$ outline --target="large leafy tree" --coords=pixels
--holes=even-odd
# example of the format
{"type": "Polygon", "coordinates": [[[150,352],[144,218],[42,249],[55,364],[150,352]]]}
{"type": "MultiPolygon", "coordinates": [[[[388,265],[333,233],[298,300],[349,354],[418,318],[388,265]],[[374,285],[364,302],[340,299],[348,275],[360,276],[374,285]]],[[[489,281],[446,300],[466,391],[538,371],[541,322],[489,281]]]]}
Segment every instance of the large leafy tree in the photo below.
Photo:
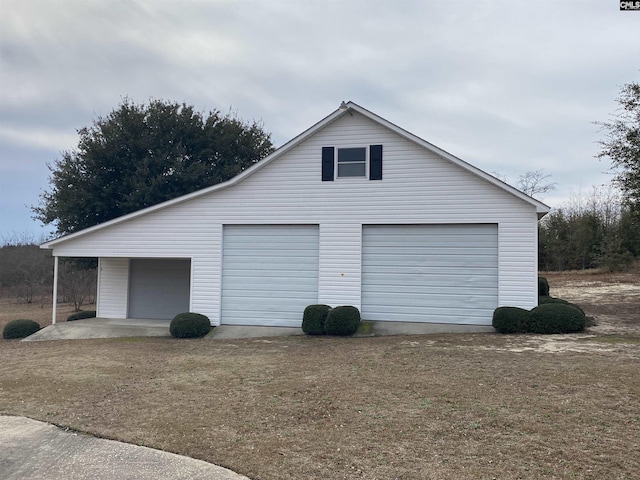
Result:
{"type": "Polygon", "coordinates": [[[609,158],[612,163],[612,168],[616,174],[614,181],[623,193],[625,203],[634,215],[640,215],[640,83],[631,83],[623,86],[617,101],[620,108],[614,115],[612,122],[595,122],[607,132],[606,140],[599,142],[601,149],[596,158],[609,158]]]}
{"type": "Polygon", "coordinates": [[[244,122],[231,114],[223,115],[217,110],[205,115],[195,111],[193,106],[154,99],[147,104],[137,104],[126,99],[106,117],[100,117],[90,126],[79,130],[79,143],[75,150],[62,152],[62,157],[50,165],[50,189],[41,194],[39,205],[32,208],[36,218],[47,224],[55,223],[58,234],[72,233],[117,217],[230,179],[273,151],[270,134],[265,132],[259,122],[244,122]]]}

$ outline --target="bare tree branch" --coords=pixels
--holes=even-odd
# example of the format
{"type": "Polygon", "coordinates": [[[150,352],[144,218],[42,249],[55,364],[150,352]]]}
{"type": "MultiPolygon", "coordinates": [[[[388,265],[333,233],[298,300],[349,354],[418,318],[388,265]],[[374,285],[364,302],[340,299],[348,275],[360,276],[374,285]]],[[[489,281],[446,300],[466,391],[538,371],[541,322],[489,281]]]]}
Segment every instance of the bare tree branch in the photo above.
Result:
{"type": "Polygon", "coordinates": [[[557,183],[549,180],[553,177],[549,174],[545,174],[543,169],[538,169],[540,170],[526,172],[525,174],[520,175],[517,185],[517,188],[527,195],[538,199],[542,199],[542,194],[555,190],[557,183]]]}

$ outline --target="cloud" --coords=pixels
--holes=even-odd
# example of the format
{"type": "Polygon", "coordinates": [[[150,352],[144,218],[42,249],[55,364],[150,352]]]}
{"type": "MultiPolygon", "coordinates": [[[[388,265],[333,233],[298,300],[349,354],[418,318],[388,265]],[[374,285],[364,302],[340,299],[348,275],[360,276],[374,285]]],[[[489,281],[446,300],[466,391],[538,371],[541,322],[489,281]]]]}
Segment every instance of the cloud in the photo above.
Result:
{"type": "Polygon", "coordinates": [[[198,1],[116,0],[106,2],[29,0],[0,0],[0,169],[19,169],[8,162],[7,153],[25,159],[20,169],[38,165],[46,179],[46,162],[77,143],[76,130],[109,113],[126,96],[139,103],[154,98],[184,101],[203,111],[233,107],[245,119],[262,119],[277,145],[284,143],[338,107],[341,100],[351,100],[489,172],[498,171],[514,178],[525,171],[543,168],[559,183],[557,199],[574,186],[600,182],[607,166],[594,159],[600,134],[591,122],[608,118],[621,85],[638,79],[637,14],[618,11],[615,2],[588,0],[577,2],[515,2],[506,0],[447,2],[356,0],[299,2],[291,0],[198,1]]]}
{"type": "MultiPolygon", "coordinates": [[[[0,142],[7,145],[24,146],[32,149],[35,148],[57,151],[67,150],[77,143],[78,135],[72,135],[65,131],[45,128],[21,128],[4,125],[0,125],[0,142]]],[[[4,161],[0,166],[3,167],[6,165],[4,161]]]]}

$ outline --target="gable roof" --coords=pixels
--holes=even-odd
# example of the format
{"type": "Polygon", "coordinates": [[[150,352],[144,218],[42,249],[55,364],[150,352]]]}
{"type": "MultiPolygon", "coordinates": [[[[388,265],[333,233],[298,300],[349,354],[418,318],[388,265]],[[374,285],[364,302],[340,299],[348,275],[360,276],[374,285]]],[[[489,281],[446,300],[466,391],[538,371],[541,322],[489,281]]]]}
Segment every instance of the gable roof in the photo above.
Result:
{"type": "Polygon", "coordinates": [[[401,128],[385,119],[350,101],[341,103],[339,108],[288,142],[254,165],[227,181],[172,199],[113,219],[77,232],[62,236],[50,241],[43,243],[40,247],[44,249],[51,249],[58,244],[156,211],[206,195],[212,192],[228,188],[237,184],[274,161],[316,133],[342,116],[356,112],[394,132],[404,138],[420,146],[444,159],[481,178],[535,207],[539,219],[550,211],[550,207],[487,173],[415,135],[401,128]]]}

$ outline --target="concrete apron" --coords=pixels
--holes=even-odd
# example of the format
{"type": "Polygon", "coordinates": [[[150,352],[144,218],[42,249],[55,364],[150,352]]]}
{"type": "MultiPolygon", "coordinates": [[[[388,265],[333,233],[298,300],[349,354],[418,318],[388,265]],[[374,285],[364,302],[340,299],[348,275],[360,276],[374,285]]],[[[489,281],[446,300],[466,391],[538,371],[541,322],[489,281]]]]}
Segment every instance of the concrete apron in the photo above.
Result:
{"type": "MultiPolygon", "coordinates": [[[[169,321],[165,320],[133,319],[115,319],[93,318],[89,319],[60,323],[46,327],[22,341],[62,340],[77,339],[131,337],[169,337],[169,321]]],[[[356,337],[399,335],[407,335],[451,333],[495,332],[492,326],[441,324],[397,322],[379,322],[363,322],[356,337]]],[[[212,339],[233,339],[300,335],[304,334],[301,328],[290,327],[243,326],[231,325],[222,325],[213,329],[205,338],[212,339]]]]}
{"type": "Polygon", "coordinates": [[[77,339],[133,337],[170,337],[169,327],[170,321],[166,320],[136,319],[118,319],[92,318],[88,319],[57,323],[44,328],[22,341],[66,340],[77,339]]]}
{"type": "MultiPolygon", "coordinates": [[[[402,322],[364,321],[354,337],[388,336],[393,335],[410,335],[452,333],[487,333],[496,332],[492,326],[421,323],[402,322]]],[[[304,333],[301,328],[291,327],[238,326],[234,325],[222,325],[213,329],[205,338],[224,339],[303,335],[304,333]]]]}

